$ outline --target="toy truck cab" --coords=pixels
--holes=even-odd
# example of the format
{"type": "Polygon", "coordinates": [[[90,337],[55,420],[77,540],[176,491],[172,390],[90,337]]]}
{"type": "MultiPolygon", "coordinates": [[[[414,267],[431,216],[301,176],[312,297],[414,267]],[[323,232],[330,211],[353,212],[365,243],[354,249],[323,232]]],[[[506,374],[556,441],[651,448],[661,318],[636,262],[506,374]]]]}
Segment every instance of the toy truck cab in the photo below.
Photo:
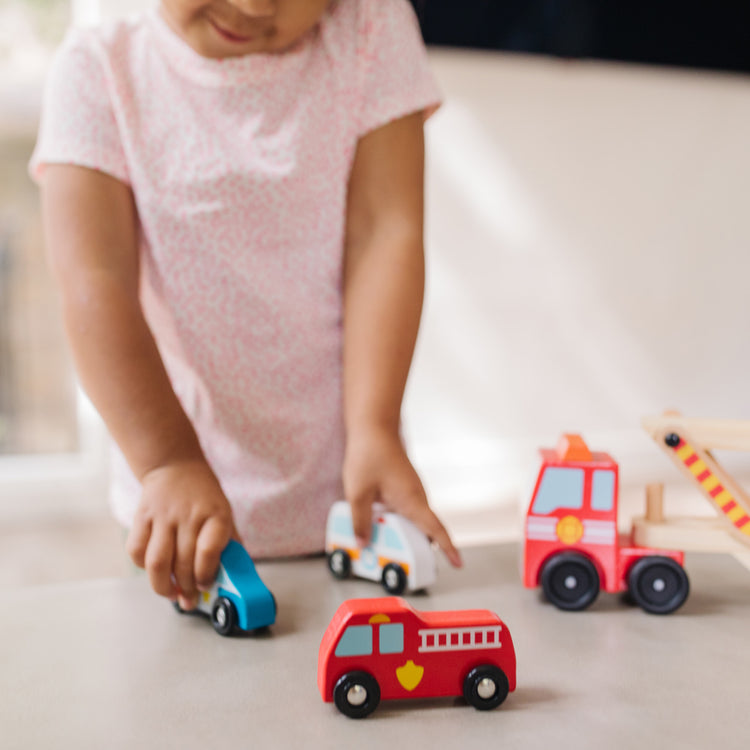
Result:
{"type": "Polygon", "coordinates": [[[686,599],[689,589],[681,552],[659,550],[633,545],[629,538],[620,538],[617,526],[618,491],[619,487],[618,465],[609,454],[590,451],[579,435],[563,435],[556,449],[541,449],[542,462],[526,516],[523,561],[523,583],[530,588],[541,585],[546,597],[561,610],[582,610],[594,602],[601,588],[610,593],[629,591],[637,603],[649,612],[664,614],[676,610],[686,599]]]}
{"type": "Polygon", "coordinates": [[[516,659],[510,632],[497,615],[487,610],[440,612],[417,612],[399,597],[346,600],[334,615],[321,641],[318,665],[318,687],[324,701],[333,702],[341,712],[352,718],[362,718],[374,711],[381,699],[416,698],[463,695],[470,704],[481,710],[492,709],[501,704],[516,685],[516,659]]]}
{"type": "Polygon", "coordinates": [[[349,502],[340,501],[333,504],[328,515],[326,531],[326,550],[329,569],[336,578],[344,579],[352,575],[375,581],[380,581],[389,594],[401,594],[406,590],[415,591],[432,585],[436,579],[436,559],[429,540],[415,525],[399,514],[385,511],[382,506],[373,506],[372,533],[370,544],[364,548],[359,548],[355,540],[349,502]]]}

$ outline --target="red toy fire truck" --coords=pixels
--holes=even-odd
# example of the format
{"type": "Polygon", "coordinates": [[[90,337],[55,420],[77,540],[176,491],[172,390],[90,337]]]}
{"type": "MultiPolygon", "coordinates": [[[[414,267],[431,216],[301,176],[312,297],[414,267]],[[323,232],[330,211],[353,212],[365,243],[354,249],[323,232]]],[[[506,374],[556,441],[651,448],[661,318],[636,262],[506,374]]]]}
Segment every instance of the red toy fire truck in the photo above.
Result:
{"type": "Polygon", "coordinates": [[[373,712],[381,699],[416,698],[463,695],[470,704],[483,711],[498,707],[516,686],[516,659],[510,632],[497,615],[487,610],[436,612],[417,612],[398,596],[380,598],[347,600],[338,609],[325,632],[320,646],[318,665],[318,686],[324,701],[333,702],[341,712],[352,718],[362,718],[373,712]]]}
{"type": "Polygon", "coordinates": [[[562,435],[556,450],[541,449],[542,464],[526,516],[523,564],[524,586],[531,588],[541,585],[546,597],[559,608],[565,610],[583,610],[595,600],[601,588],[610,593],[628,591],[637,604],[650,613],[669,614],[684,604],[689,592],[689,582],[683,567],[684,553],[640,546],[627,537],[621,538],[617,531],[618,465],[608,454],[590,451],[580,435],[562,435]]]}

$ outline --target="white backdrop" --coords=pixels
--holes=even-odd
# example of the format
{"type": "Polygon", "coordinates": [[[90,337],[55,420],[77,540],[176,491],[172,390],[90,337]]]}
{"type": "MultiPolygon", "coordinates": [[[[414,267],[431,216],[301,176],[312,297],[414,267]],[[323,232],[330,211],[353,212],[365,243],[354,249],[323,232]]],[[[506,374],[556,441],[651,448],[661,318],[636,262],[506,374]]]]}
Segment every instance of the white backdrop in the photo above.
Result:
{"type": "MultiPolygon", "coordinates": [[[[462,51],[431,50],[432,61],[447,104],[428,122],[427,231],[429,286],[423,327],[406,403],[406,432],[438,507],[480,507],[514,503],[537,446],[554,443],[561,431],[581,431],[594,448],[611,451],[621,462],[621,482],[632,489],[644,482],[679,477],[639,426],[640,417],[672,407],[691,415],[750,419],[748,335],[750,259],[750,149],[747,145],[747,124],[750,120],[750,78],[734,75],[462,51]]],[[[727,465],[742,472],[748,467],[746,458],[728,456],[727,465]]]]}

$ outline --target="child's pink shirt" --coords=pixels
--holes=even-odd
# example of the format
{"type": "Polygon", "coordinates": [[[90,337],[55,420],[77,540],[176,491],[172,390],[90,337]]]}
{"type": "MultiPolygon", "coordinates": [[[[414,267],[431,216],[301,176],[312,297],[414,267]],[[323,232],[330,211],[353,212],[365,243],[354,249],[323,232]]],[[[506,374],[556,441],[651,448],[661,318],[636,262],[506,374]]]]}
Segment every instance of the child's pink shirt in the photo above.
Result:
{"type": "MultiPolygon", "coordinates": [[[[359,136],[407,113],[435,108],[439,98],[412,9],[405,0],[340,0],[333,2],[317,27],[289,52],[217,60],[200,57],[155,13],[100,29],[72,31],[58,53],[46,90],[40,135],[31,164],[32,175],[41,180],[45,163],[70,163],[101,170],[132,186],[140,222],[142,304],[178,397],[196,427],[203,448],[233,506],[238,528],[251,555],[266,556],[304,553],[322,550],[327,509],[342,496],[341,471],[344,443],[342,408],[342,249],[347,181],[359,136]]],[[[114,459],[112,501],[117,518],[129,526],[140,496],[139,485],[118,452],[114,459]]]]}

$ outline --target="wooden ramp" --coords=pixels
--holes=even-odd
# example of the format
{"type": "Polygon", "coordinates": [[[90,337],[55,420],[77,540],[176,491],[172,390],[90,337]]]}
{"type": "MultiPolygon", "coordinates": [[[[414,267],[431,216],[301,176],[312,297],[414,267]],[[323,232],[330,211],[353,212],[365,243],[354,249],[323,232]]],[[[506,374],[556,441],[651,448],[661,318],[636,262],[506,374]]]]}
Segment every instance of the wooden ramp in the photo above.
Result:
{"type": "Polygon", "coordinates": [[[643,427],[680,470],[703,494],[719,514],[716,519],[679,518],[664,519],[661,508],[661,485],[650,486],[646,517],[634,520],[634,540],[637,544],[689,550],[729,552],[750,569],[750,496],[715,459],[710,451],[716,449],[750,451],[750,421],[728,420],[694,419],[668,414],[661,417],[652,417],[643,419],[643,427]]]}

